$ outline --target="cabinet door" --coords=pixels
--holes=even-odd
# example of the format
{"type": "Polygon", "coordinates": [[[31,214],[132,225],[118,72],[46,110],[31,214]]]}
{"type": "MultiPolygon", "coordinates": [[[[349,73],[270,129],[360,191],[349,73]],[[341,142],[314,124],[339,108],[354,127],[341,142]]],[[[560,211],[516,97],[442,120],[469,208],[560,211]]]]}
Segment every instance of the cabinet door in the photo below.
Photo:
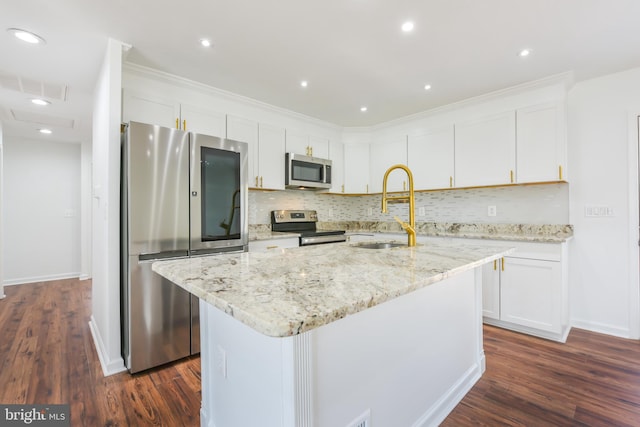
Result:
{"type": "Polygon", "coordinates": [[[415,182],[415,188],[420,190],[429,189],[440,189],[453,187],[454,167],[454,129],[452,125],[430,132],[417,135],[409,135],[407,152],[408,164],[413,173],[415,182]]]}
{"type": "Polygon", "coordinates": [[[259,156],[258,147],[258,123],[255,121],[239,117],[228,115],[226,125],[226,138],[248,143],[249,150],[248,161],[248,172],[249,186],[254,187],[259,187],[258,156],[259,156]]]}
{"type": "Polygon", "coordinates": [[[260,188],[273,189],[284,189],[285,173],[285,129],[280,127],[260,123],[258,126],[258,167],[260,188]]]}
{"type": "Polygon", "coordinates": [[[504,257],[503,262],[503,271],[501,271],[500,291],[501,307],[501,320],[532,328],[556,333],[560,333],[562,328],[562,278],[560,262],[554,261],[504,257]]]}
{"type": "Polygon", "coordinates": [[[308,135],[300,131],[287,129],[286,132],[286,152],[289,152],[306,156],[310,155],[309,139],[308,135]]]}
{"type": "Polygon", "coordinates": [[[344,145],[344,177],[345,193],[358,194],[369,193],[369,144],[359,143],[348,143],[344,145]]]}
{"type": "Polygon", "coordinates": [[[225,138],[226,134],[226,114],[204,108],[187,104],[181,104],[181,128],[185,130],[201,134],[225,138]]]}
{"type": "Polygon", "coordinates": [[[501,264],[501,260],[496,260],[492,263],[483,265],[482,270],[482,292],[483,316],[489,318],[500,320],[500,273],[499,269],[501,264]]]}
{"type": "Polygon", "coordinates": [[[341,141],[337,141],[331,140],[329,143],[329,151],[328,156],[331,161],[332,159],[332,185],[329,192],[334,193],[345,193],[344,178],[344,147],[341,141]]]}
{"type": "Polygon", "coordinates": [[[329,158],[329,139],[323,137],[311,135],[309,137],[309,144],[311,156],[325,159],[329,158]]]}
{"type": "Polygon", "coordinates": [[[255,241],[250,241],[248,247],[249,252],[264,252],[276,250],[282,250],[282,249],[298,247],[299,245],[299,237],[293,237],[291,238],[278,239],[274,239],[255,241]]]}
{"type": "Polygon", "coordinates": [[[515,183],[515,111],[505,113],[488,117],[474,121],[455,125],[455,187],[467,187],[515,183]]]}
{"type": "Polygon", "coordinates": [[[564,118],[562,108],[556,104],[545,104],[517,110],[517,173],[518,183],[554,181],[565,179],[563,168],[564,158],[564,118]]]}
{"type": "MultiPolygon", "coordinates": [[[[390,139],[372,144],[370,148],[370,192],[382,192],[384,175],[391,166],[398,164],[407,165],[407,148],[406,135],[399,135],[390,139]]],[[[387,183],[387,191],[404,191],[408,190],[408,178],[405,172],[401,170],[395,170],[390,173],[387,183]]]]}
{"type": "Polygon", "coordinates": [[[128,90],[124,90],[123,97],[123,122],[134,121],[171,128],[175,128],[180,117],[180,104],[172,100],[128,90]]]}

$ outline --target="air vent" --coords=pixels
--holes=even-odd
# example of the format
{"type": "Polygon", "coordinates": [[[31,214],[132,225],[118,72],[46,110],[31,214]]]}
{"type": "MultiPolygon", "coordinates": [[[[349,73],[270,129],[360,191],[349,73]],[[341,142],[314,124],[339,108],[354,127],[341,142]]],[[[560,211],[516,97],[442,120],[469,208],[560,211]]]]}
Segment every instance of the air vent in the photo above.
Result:
{"type": "Polygon", "coordinates": [[[364,413],[359,416],[348,424],[347,427],[371,427],[370,413],[370,409],[367,409],[364,413]]]}
{"type": "Polygon", "coordinates": [[[30,79],[0,71],[0,87],[5,89],[12,90],[34,96],[55,100],[66,101],[68,87],[65,85],[61,85],[30,79]]]}
{"type": "Polygon", "coordinates": [[[14,120],[21,122],[45,126],[50,127],[65,128],[74,129],[74,120],[69,118],[59,117],[36,113],[20,111],[11,109],[10,111],[14,120]]]}

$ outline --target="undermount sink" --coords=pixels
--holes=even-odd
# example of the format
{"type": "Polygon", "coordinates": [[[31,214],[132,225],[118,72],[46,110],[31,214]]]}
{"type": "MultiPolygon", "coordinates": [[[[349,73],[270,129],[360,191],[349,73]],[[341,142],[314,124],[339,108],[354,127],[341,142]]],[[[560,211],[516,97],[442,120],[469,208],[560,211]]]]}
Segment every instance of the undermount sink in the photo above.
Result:
{"type": "Polygon", "coordinates": [[[372,243],[367,242],[354,245],[353,246],[358,248],[371,249],[387,249],[397,247],[407,247],[407,244],[400,243],[386,242],[376,242],[372,243]]]}

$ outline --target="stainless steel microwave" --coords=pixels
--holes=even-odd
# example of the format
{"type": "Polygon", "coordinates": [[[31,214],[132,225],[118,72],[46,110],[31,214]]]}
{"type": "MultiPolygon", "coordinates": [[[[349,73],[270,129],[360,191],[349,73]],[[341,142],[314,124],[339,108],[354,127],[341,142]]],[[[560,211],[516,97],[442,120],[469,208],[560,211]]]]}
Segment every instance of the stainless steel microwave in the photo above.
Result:
{"type": "Polygon", "coordinates": [[[331,173],[332,161],[328,159],[324,159],[291,153],[286,153],[285,166],[286,164],[285,177],[285,184],[286,188],[295,189],[327,189],[331,188],[331,173]]]}

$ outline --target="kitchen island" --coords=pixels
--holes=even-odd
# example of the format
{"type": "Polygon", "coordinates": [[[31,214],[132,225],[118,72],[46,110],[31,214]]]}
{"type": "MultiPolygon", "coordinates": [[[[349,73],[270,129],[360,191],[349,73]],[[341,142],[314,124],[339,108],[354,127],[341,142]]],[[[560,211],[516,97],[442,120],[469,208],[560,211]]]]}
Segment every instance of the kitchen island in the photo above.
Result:
{"type": "Polygon", "coordinates": [[[250,425],[294,427],[313,426],[405,426],[437,425],[463,397],[484,372],[484,354],[482,348],[481,275],[478,267],[508,254],[512,248],[439,242],[410,248],[366,249],[356,244],[343,243],[288,249],[274,252],[226,254],[154,263],[153,270],[200,298],[201,328],[202,398],[201,425],[208,426],[250,425]]]}

